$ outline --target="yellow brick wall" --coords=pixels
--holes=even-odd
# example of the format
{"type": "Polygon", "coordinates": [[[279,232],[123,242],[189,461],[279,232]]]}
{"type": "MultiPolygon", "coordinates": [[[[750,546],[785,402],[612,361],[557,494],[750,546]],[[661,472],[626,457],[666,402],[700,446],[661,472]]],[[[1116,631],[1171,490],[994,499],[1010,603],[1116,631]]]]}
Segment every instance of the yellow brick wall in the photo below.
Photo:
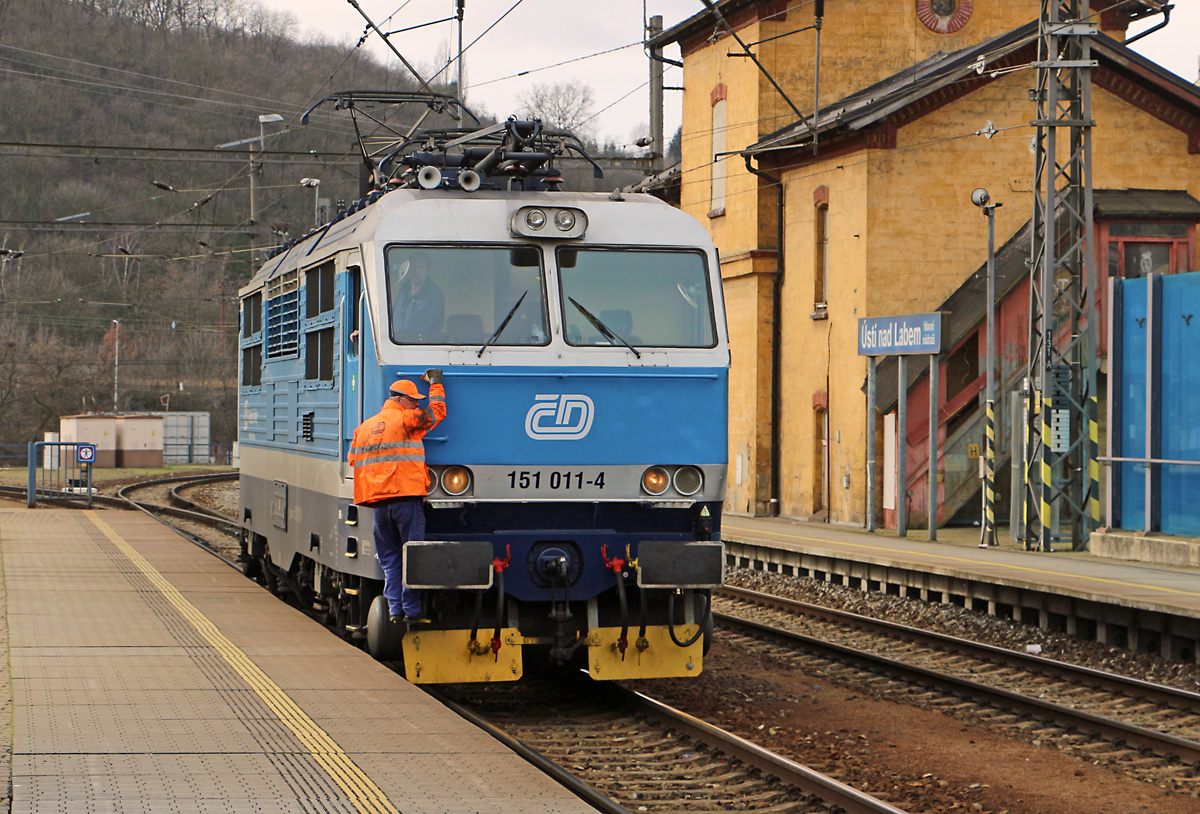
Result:
{"type": "Polygon", "coordinates": [[[710,48],[690,59],[684,75],[683,135],[681,145],[684,159],[681,188],[681,208],[709,225],[714,241],[724,254],[734,254],[756,247],[758,216],[756,198],[757,180],[746,172],[742,158],[734,156],[714,164],[712,132],[712,93],[719,83],[729,88],[726,103],[726,150],[739,150],[758,140],[758,99],[756,90],[759,76],[753,65],[744,60],[727,58],[725,49],[710,48]],[[708,218],[711,208],[711,185],[714,172],[725,172],[727,179],[725,217],[708,218]]]}
{"type": "Polygon", "coordinates": [[[774,259],[746,260],[728,263],[722,270],[725,276],[724,293],[727,313],[739,315],[729,321],[731,364],[729,380],[729,468],[727,482],[726,507],[733,511],[752,514],[764,513],[769,492],[770,458],[770,391],[771,300],[774,259]]]}
{"type": "MultiPolygon", "coordinates": [[[[866,361],[857,355],[855,336],[858,317],[933,311],[986,260],[987,226],[985,215],[969,202],[970,191],[983,185],[1003,207],[995,210],[998,247],[1032,216],[1032,179],[1034,170],[1025,77],[1012,74],[899,130],[896,149],[861,150],[787,173],[785,254],[787,266],[784,305],[784,388],[781,514],[801,518],[812,515],[816,467],[812,393],[828,386],[830,425],[830,520],[857,524],[865,521],[866,404],[863,389],[866,361]],[[811,319],[814,265],[813,189],[823,182],[829,187],[830,274],[828,320],[811,319]],[[989,118],[999,127],[1019,125],[990,139],[969,135],[989,118]]],[[[1200,199],[1200,155],[1188,155],[1186,135],[1096,87],[1093,114],[1097,121],[1093,152],[1094,188],[1183,188],[1200,199]],[[1153,160],[1131,160],[1131,156],[1153,156],[1153,160]]]]}
{"type": "MultiPolygon", "coordinates": [[[[953,52],[990,39],[1037,18],[1040,7],[1038,0],[976,0],[971,18],[957,33],[941,35],[930,31],[917,17],[915,0],[879,0],[866,4],[844,0],[827,0],[821,36],[819,107],[823,107],[843,97],[900,72],[936,54],[953,52]]],[[[753,49],[799,110],[807,117],[813,111],[816,38],[812,30],[775,39],[753,49]]],[[[767,134],[797,121],[794,113],[765,78],[760,81],[763,120],[762,133],[767,134]]],[[[762,22],[760,31],[749,34],[738,31],[744,42],[753,42],[788,33],[812,23],[810,6],[801,6],[782,21],[762,22]]],[[[728,37],[716,43],[722,54],[739,48],[728,37]]],[[[691,65],[685,62],[685,74],[691,65]]]]}
{"type": "MultiPolygon", "coordinates": [[[[1025,96],[1029,77],[1013,73],[960,100],[935,111],[899,131],[896,149],[874,151],[869,167],[870,242],[868,316],[922,312],[938,307],[986,257],[987,227],[985,215],[968,201],[975,187],[987,187],[993,201],[1005,204],[995,212],[998,247],[1032,216],[1034,157],[1029,148],[1033,130],[1026,125],[1034,113],[1025,96]],[[991,138],[968,135],[990,119],[999,128],[1018,125],[991,138]]],[[[1186,134],[1098,88],[1093,88],[1093,117],[1098,123],[1093,135],[1093,186],[1097,189],[1150,188],[1183,189],[1200,198],[1200,155],[1188,155],[1186,134]]]]}
{"type": "MultiPolygon", "coordinates": [[[[781,441],[780,514],[808,517],[814,510],[814,451],[813,392],[828,389],[830,424],[830,519],[854,524],[865,521],[865,361],[856,354],[856,318],[932,310],[984,261],[987,233],[985,216],[968,201],[971,189],[985,185],[1004,206],[996,211],[998,245],[1031,217],[1033,164],[1027,123],[1034,113],[1025,96],[1031,75],[1016,72],[901,129],[896,149],[863,151],[790,171],[787,175],[781,441]],[[830,319],[813,319],[813,188],[823,183],[830,187],[830,319]],[[990,139],[969,135],[990,120],[998,127],[1017,126],[990,139]]],[[[728,86],[726,150],[740,150],[797,118],[749,59],[727,56],[738,44],[727,37],[685,56],[684,74],[681,207],[707,225],[721,256],[740,258],[722,268],[731,342],[729,483],[727,511],[765,513],[770,469],[770,379],[772,259],[748,253],[774,249],[773,189],[762,189],[737,156],[720,164],[727,176],[724,216],[709,218],[712,171],[712,91],[719,82],[728,86]],[[743,482],[736,483],[739,455],[743,482]]],[[[916,17],[914,0],[876,0],[866,14],[861,2],[827,0],[822,39],[820,105],[825,105],[934,56],[982,42],[1038,17],[1039,0],[976,0],[972,19],[955,35],[934,35],[916,17]]],[[[1096,90],[1096,187],[1157,186],[1187,189],[1200,198],[1195,156],[1187,156],[1185,135],[1096,90]],[[1136,151],[1124,148],[1134,132],[1136,151]],[[1132,153],[1153,160],[1129,160],[1132,153]]],[[[814,36],[810,30],[757,46],[753,49],[804,115],[813,112],[814,36]]],[[[744,42],[764,40],[811,23],[805,7],[781,22],[756,23],[738,31],[744,42]]]]}
{"type": "Polygon", "coordinates": [[[783,290],[781,476],[780,515],[806,518],[815,512],[814,491],[818,442],[812,397],[821,390],[828,394],[829,436],[829,486],[828,505],[832,519],[861,522],[864,502],[865,403],[859,390],[866,367],[856,352],[856,320],[866,301],[865,275],[868,241],[867,208],[868,176],[866,163],[832,159],[786,174],[785,235],[786,276],[783,290]],[[813,319],[816,262],[814,191],[821,185],[828,187],[828,319],[813,319]],[[849,475],[849,487],[844,486],[844,477],[849,475]]]}
{"type": "MultiPolygon", "coordinates": [[[[762,189],[738,156],[713,165],[711,93],[719,82],[728,86],[726,150],[743,149],[796,117],[750,60],[727,55],[738,48],[732,38],[725,38],[686,57],[684,70],[681,208],[706,224],[721,255],[728,257],[775,248],[774,190],[762,189]],[[713,169],[727,173],[725,215],[709,218],[713,169]]],[[[1037,15],[1036,0],[1005,0],[978,3],[970,23],[955,36],[933,35],[917,20],[913,0],[885,0],[866,17],[860,3],[828,0],[822,40],[821,97],[823,104],[881,79],[939,51],[952,50],[986,39],[1037,15]]],[[[727,510],[763,514],[768,508],[770,457],[770,377],[772,258],[738,261],[723,269],[731,341],[729,485],[727,510]],[[737,483],[737,457],[742,456],[742,484],[737,483]]],[[[811,115],[813,103],[813,34],[807,31],[753,48],[803,113],[811,115]]],[[[811,485],[787,473],[798,466],[801,447],[811,456],[812,420],[784,423],[783,473],[780,481],[789,513],[799,515],[805,502],[811,505],[811,485]]],[[[849,432],[864,422],[853,418],[853,402],[840,392],[831,394],[831,468],[840,471],[855,464],[845,449],[849,432]]],[[[793,12],[786,21],[754,24],[738,31],[744,41],[753,42],[785,33],[811,21],[803,12],[793,12]]],[[[790,381],[794,373],[784,365],[785,404],[808,403],[803,415],[811,420],[812,377],[790,381]]],[[[854,495],[862,492],[861,478],[851,475],[850,490],[841,489],[841,478],[833,478],[832,498],[847,505],[836,510],[853,516],[854,495]]],[[[831,253],[852,252],[866,239],[844,236],[831,234],[831,253]]],[[[829,324],[811,323],[803,334],[783,341],[811,343],[829,324]]],[[[804,212],[811,234],[811,189],[795,193],[810,201],[804,212]]],[[[811,310],[811,276],[806,286],[808,303],[798,306],[806,319],[811,310]]],[[[787,295],[797,295],[795,282],[789,279],[787,295]]],[[[841,278],[831,286],[831,295],[844,285],[841,278]]]]}

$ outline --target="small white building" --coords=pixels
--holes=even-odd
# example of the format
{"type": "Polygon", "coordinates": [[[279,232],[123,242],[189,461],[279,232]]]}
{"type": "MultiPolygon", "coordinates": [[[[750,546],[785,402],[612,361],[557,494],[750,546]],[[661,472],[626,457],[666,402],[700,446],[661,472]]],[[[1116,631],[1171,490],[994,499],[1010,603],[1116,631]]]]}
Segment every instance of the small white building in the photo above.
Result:
{"type": "Polygon", "coordinates": [[[118,432],[116,415],[84,415],[64,416],[60,418],[60,442],[65,443],[89,443],[96,446],[96,459],[93,465],[97,467],[117,467],[118,432]]]}
{"type": "Polygon", "coordinates": [[[137,414],[130,414],[116,417],[117,442],[117,467],[160,467],[164,465],[163,448],[163,418],[157,415],[137,414]]]}

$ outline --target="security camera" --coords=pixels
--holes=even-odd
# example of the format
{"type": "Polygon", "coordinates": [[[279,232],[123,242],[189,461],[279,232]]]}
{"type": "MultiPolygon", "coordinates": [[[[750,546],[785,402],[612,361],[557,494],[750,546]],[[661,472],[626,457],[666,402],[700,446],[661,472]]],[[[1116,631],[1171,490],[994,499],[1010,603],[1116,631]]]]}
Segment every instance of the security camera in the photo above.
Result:
{"type": "Polygon", "coordinates": [[[988,191],[983,188],[976,188],[971,194],[971,202],[978,207],[984,207],[989,203],[990,199],[988,191]]]}

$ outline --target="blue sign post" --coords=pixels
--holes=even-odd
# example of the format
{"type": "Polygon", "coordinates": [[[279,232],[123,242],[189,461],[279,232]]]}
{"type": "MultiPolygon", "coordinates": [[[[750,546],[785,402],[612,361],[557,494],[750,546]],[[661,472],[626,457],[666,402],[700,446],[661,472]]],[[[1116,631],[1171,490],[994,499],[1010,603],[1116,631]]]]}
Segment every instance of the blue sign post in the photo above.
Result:
{"type": "Polygon", "coordinates": [[[877,356],[894,355],[898,357],[897,439],[896,507],[898,536],[907,536],[907,479],[906,464],[907,359],[909,355],[926,354],[930,356],[929,511],[929,540],[936,540],[937,518],[938,397],[938,356],[941,352],[943,314],[939,312],[869,318],[860,318],[858,322],[858,355],[868,357],[868,416],[873,425],[868,430],[867,495],[868,530],[874,530],[874,494],[875,450],[874,417],[876,410],[875,365],[877,356]]]}
{"type": "Polygon", "coordinates": [[[942,333],[942,312],[859,319],[858,344],[858,354],[868,356],[928,354],[933,355],[940,353],[942,333]]]}

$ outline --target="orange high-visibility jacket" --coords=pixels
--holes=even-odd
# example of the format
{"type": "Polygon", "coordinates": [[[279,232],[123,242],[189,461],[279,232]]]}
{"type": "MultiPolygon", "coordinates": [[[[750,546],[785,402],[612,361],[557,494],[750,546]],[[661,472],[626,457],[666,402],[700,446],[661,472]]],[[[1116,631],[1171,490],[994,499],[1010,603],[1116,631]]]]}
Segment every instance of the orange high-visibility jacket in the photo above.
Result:
{"type": "Polygon", "coordinates": [[[441,383],[430,385],[428,401],[419,407],[406,409],[390,397],[379,413],[363,422],[355,431],[347,460],[354,468],[354,503],[368,504],[394,497],[409,496],[424,496],[427,492],[427,478],[422,437],[446,417],[445,391],[441,383]]]}

